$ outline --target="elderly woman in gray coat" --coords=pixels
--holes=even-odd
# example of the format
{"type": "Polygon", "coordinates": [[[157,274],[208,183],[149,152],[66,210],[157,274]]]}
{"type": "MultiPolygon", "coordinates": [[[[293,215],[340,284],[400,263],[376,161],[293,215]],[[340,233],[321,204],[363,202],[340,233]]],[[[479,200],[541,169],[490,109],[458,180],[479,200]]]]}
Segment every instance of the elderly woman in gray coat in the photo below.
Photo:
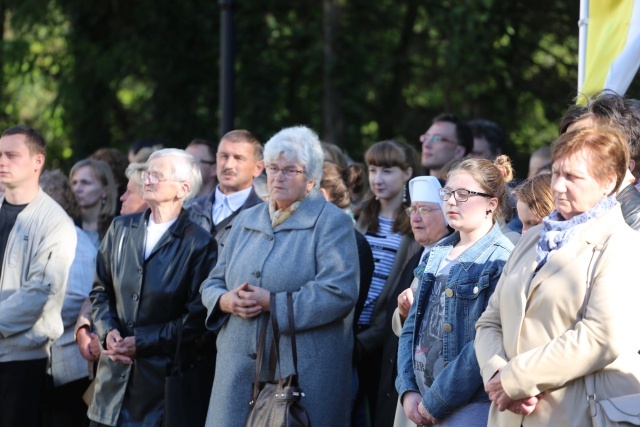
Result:
{"type": "MultiPolygon", "coordinates": [[[[322,177],[323,153],[317,136],[305,126],[283,129],[266,143],[264,155],[271,201],[242,212],[238,217],[216,266],[201,287],[202,301],[208,310],[207,327],[218,332],[216,372],[206,426],[244,426],[249,412],[256,358],[260,319],[270,308],[270,294],[275,293],[279,328],[284,337],[281,341],[282,377],[293,373],[287,315],[287,292],[293,293],[298,360],[299,382],[306,395],[300,402],[308,411],[312,425],[345,426],[349,425],[351,380],[352,334],[352,311],[358,296],[358,256],[351,217],[325,200],[318,189],[322,177]]],[[[271,339],[268,335],[263,366],[268,366],[271,339]]]]}

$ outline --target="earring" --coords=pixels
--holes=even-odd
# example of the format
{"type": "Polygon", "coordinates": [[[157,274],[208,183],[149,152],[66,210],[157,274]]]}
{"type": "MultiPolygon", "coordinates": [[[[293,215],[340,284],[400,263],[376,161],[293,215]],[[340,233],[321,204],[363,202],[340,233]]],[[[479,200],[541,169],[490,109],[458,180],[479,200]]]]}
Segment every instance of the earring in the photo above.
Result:
{"type": "Polygon", "coordinates": [[[403,195],[402,202],[405,203],[407,202],[406,189],[406,185],[403,185],[403,195]]]}
{"type": "Polygon", "coordinates": [[[492,210],[490,209],[486,211],[486,215],[485,218],[488,218],[488,216],[491,212],[492,214],[492,210]]]}
{"type": "Polygon", "coordinates": [[[106,196],[103,196],[101,199],[101,203],[103,207],[106,203],[106,196]]]}

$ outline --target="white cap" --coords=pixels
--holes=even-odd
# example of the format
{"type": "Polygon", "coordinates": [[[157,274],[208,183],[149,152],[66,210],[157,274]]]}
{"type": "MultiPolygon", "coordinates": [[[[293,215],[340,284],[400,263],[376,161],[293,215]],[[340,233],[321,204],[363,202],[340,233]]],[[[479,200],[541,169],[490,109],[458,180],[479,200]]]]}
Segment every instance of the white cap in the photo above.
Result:
{"type": "Polygon", "coordinates": [[[444,209],[443,202],[440,198],[439,191],[442,187],[438,179],[432,176],[419,176],[410,180],[409,185],[409,189],[411,202],[426,202],[437,203],[440,207],[446,226],[448,222],[444,213],[444,209]]]}

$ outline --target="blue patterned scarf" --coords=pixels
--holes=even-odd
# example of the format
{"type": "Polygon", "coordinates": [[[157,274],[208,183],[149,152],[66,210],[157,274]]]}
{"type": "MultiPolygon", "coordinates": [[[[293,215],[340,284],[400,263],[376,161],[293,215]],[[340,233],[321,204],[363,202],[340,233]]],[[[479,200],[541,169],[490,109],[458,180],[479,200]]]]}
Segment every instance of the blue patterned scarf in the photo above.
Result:
{"type": "Polygon", "coordinates": [[[547,217],[543,218],[543,226],[540,232],[540,239],[537,246],[537,264],[536,273],[543,266],[556,251],[566,244],[575,233],[579,230],[579,226],[584,224],[601,216],[613,207],[616,203],[616,196],[612,195],[601,200],[592,208],[586,212],[576,216],[569,220],[564,220],[556,210],[552,211],[547,217]]]}

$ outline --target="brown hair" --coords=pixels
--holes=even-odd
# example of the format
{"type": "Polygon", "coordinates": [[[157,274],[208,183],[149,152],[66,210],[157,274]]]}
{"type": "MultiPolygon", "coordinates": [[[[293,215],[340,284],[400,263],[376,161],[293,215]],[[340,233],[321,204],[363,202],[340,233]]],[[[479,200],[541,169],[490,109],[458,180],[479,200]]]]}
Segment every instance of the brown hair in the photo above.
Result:
{"type": "Polygon", "coordinates": [[[100,148],[93,153],[89,158],[95,160],[103,161],[108,164],[111,169],[116,186],[118,190],[123,192],[127,184],[127,179],[125,179],[125,172],[129,163],[127,155],[118,149],[112,148],[100,148]]]}
{"type": "Polygon", "coordinates": [[[465,159],[452,167],[447,176],[447,180],[454,174],[462,172],[466,173],[472,177],[485,192],[498,199],[498,206],[493,216],[494,221],[506,222],[511,218],[512,210],[507,191],[507,183],[513,179],[513,171],[510,159],[505,154],[497,157],[494,162],[484,159],[479,159],[471,158],[465,159]]]}
{"type": "Polygon", "coordinates": [[[89,167],[95,176],[107,190],[107,194],[99,214],[98,221],[98,232],[100,240],[104,237],[115,215],[116,203],[118,195],[112,171],[110,167],[106,162],[89,158],[77,162],[72,168],[69,175],[71,181],[77,170],[83,167],[89,167]]]}
{"type": "Polygon", "coordinates": [[[323,165],[323,176],[320,184],[320,188],[326,191],[330,202],[342,209],[348,208],[351,202],[350,189],[356,186],[362,186],[361,182],[364,178],[357,165],[350,165],[344,169],[332,162],[325,161],[323,165]]]}
{"type": "MultiPolygon", "coordinates": [[[[392,167],[396,166],[406,172],[410,167],[412,170],[412,174],[409,180],[405,183],[406,201],[400,205],[396,211],[396,217],[391,231],[407,235],[412,235],[410,220],[408,216],[403,214],[403,210],[411,205],[408,188],[408,182],[411,178],[421,175],[421,168],[418,161],[419,156],[415,149],[406,143],[394,140],[384,140],[376,143],[367,150],[365,154],[365,161],[368,166],[392,167]]],[[[372,232],[377,232],[379,227],[378,217],[381,207],[373,192],[369,189],[361,206],[358,213],[360,224],[372,232]]]]}
{"type": "Polygon", "coordinates": [[[630,159],[629,147],[621,133],[614,129],[603,127],[595,127],[593,128],[585,128],[563,134],[552,144],[552,164],[559,160],[575,155],[583,151],[589,156],[587,167],[596,180],[602,184],[612,176],[616,176],[616,185],[614,191],[618,190],[624,180],[630,159]]]}
{"type": "Polygon", "coordinates": [[[80,211],[69,180],[59,169],[43,171],[39,179],[39,183],[45,193],[47,194],[61,206],[70,217],[74,219],[78,218],[80,211]]]}
{"type": "Polygon", "coordinates": [[[543,173],[534,176],[526,180],[515,189],[516,198],[525,204],[531,211],[535,215],[540,218],[548,216],[554,209],[553,195],[551,189],[551,175],[548,173],[543,173]]]}
{"type": "Polygon", "coordinates": [[[31,155],[38,154],[46,155],[46,144],[43,136],[39,132],[32,128],[28,126],[24,125],[19,125],[6,129],[2,134],[2,136],[20,135],[25,135],[25,143],[29,150],[31,155]]]}
{"type": "Polygon", "coordinates": [[[228,141],[233,143],[237,143],[242,142],[247,143],[253,146],[255,159],[257,161],[263,160],[263,150],[264,148],[262,144],[250,131],[246,130],[239,129],[228,132],[222,137],[220,141],[228,141]]]}

